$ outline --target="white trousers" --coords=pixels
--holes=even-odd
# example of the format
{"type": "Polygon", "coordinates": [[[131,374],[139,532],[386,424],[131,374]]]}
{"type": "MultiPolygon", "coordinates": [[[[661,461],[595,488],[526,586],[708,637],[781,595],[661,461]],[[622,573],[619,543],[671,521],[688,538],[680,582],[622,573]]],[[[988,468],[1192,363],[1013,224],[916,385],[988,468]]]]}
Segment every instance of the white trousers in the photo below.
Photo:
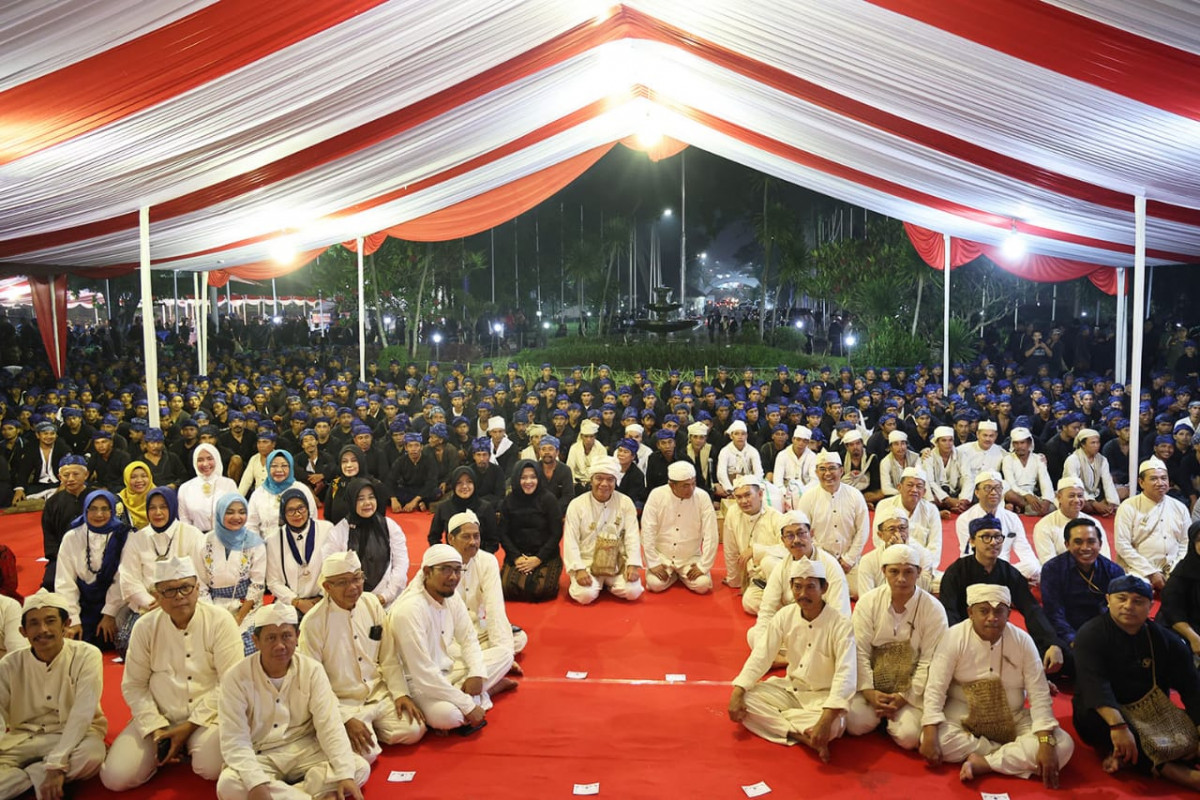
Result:
{"type": "MultiPolygon", "coordinates": [[[[451,730],[465,724],[465,717],[462,711],[451,702],[443,700],[424,700],[417,694],[413,698],[425,716],[427,727],[439,730],[451,730]]],[[[506,653],[499,648],[489,648],[484,653],[485,674],[483,693],[475,697],[477,704],[486,711],[492,707],[489,690],[505,677],[511,668],[513,661],[512,654],[506,653]]],[[[468,677],[468,669],[464,661],[456,659],[447,679],[454,687],[461,688],[468,677]]]]}
{"type": "MultiPolygon", "coordinates": [[[[746,715],[742,723],[748,730],[771,742],[786,745],[797,744],[796,740],[788,738],[790,733],[801,733],[815,725],[821,719],[828,692],[800,691],[788,677],[776,676],[760,682],[746,692],[745,697],[746,715]]],[[[847,731],[847,717],[843,716],[833,725],[831,740],[839,738],[847,731]]]]}
{"type": "MultiPolygon", "coordinates": [[[[272,800],[307,800],[335,790],[336,781],[331,774],[332,768],[316,737],[312,736],[259,754],[257,758],[262,769],[274,778],[265,785],[272,800]]],[[[216,794],[219,800],[247,800],[251,787],[246,786],[240,775],[227,766],[221,773],[217,781],[216,794]]],[[[354,780],[360,788],[369,778],[370,767],[366,760],[354,753],[354,780]]]]}
{"type": "MultiPolygon", "coordinates": [[[[902,749],[913,750],[918,748],[922,726],[922,708],[907,703],[896,715],[894,719],[887,721],[887,733],[902,749]]],[[[870,723],[869,728],[848,730],[851,735],[861,735],[871,732],[878,726],[879,718],[875,716],[874,710],[860,692],[852,699],[850,708],[852,717],[864,726],[870,723]]]]}
{"type": "MultiPolygon", "coordinates": [[[[41,785],[45,778],[46,769],[43,760],[58,744],[62,734],[36,734],[0,753],[0,800],[10,800],[33,788],[39,800],[41,785]]],[[[105,756],[105,748],[103,736],[89,730],[75,750],[70,754],[64,781],[69,782],[88,779],[98,773],[105,756]]]]}
{"type": "MultiPolygon", "coordinates": [[[[1039,745],[1032,729],[1031,718],[1028,710],[1022,710],[1015,715],[1017,735],[1013,742],[1002,745],[970,733],[959,724],[967,716],[968,710],[965,703],[951,699],[946,703],[946,721],[938,725],[938,738],[942,753],[943,760],[949,763],[961,763],[973,754],[982,755],[993,771],[1001,774],[1029,778],[1037,770],[1037,756],[1039,745]]],[[[1074,751],[1074,741],[1066,732],[1061,730],[1056,732],[1056,748],[1060,768],[1066,766],[1074,751]]]]}
{"type": "Polygon", "coordinates": [[[663,564],[669,574],[666,580],[661,580],[647,569],[646,576],[646,586],[652,592],[664,592],[678,581],[691,591],[700,594],[706,594],[711,592],[713,588],[711,575],[705,572],[692,581],[686,577],[694,564],[687,564],[679,567],[668,564],[663,564]]]}
{"type": "Polygon", "coordinates": [[[597,577],[593,575],[591,585],[586,587],[582,586],[577,582],[575,574],[571,573],[570,577],[569,596],[578,603],[585,605],[592,603],[599,597],[602,589],[606,588],[616,597],[631,601],[638,599],[645,589],[639,579],[632,582],[626,581],[623,573],[610,577],[597,577]]]}
{"type": "Polygon", "coordinates": [[[426,725],[412,718],[399,716],[393,699],[389,693],[381,701],[358,706],[351,715],[372,729],[373,741],[369,751],[363,756],[370,765],[374,763],[382,751],[382,744],[393,745],[398,744],[409,745],[418,743],[426,731],[426,725]]]}
{"type": "MultiPolygon", "coordinates": [[[[140,736],[135,726],[130,722],[115,739],[100,771],[102,784],[111,791],[118,792],[130,790],[144,784],[154,776],[158,770],[156,746],[152,736],[140,736]]],[[[218,778],[223,767],[223,761],[220,750],[219,731],[216,726],[198,728],[188,739],[186,745],[193,772],[205,780],[214,781],[218,778]]]]}

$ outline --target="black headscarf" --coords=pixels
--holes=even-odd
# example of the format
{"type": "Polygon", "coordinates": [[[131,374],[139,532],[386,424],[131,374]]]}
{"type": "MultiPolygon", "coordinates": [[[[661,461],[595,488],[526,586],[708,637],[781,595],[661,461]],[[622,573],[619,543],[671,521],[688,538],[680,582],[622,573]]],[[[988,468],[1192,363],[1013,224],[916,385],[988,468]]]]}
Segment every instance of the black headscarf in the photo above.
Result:
{"type": "Polygon", "coordinates": [[[540,468],[537,462],[527,459],[522,459],[515,464],[510,479],[510,491],[506,499],[511,506],[521,507],[526,506],[533,507],[539,502],[537,497],[540,492],[548,491],[541,483],[539,477],[539,484],[533,493],[526,494],[520,483],[521,476],[525,468],[532,468],[536,475],[540,468]]]}
{"type": "Polygon", "coordinates": [[[482,501],[474,487],[478,480],[476,471],[471,466],[460,466],[453,470],[447,482],[447,503],[454,509],[454,513],[459,513],[469,510],[476,512],[480,510],[482,501]],[[455,489],[459,478],[464,475],[469,475],[473,488],[471,496],[465,499],[459,497],[455,489]]]}
{"type": "Polygon", "coordinates": [[[390,565],[390,536],[379,487],[370,478],[358,477],[351,480],[345,490],[350,503],[349,511],[345,519],[349,526],[348,547],[359,555],[364,575],[364,585],[367,591],[373,591],[380,584],[390,565]],[[372,489],[378,505],[375,514],[369,517],[359,516],[357,509],[357,498],[363,489],[372,489]]]}

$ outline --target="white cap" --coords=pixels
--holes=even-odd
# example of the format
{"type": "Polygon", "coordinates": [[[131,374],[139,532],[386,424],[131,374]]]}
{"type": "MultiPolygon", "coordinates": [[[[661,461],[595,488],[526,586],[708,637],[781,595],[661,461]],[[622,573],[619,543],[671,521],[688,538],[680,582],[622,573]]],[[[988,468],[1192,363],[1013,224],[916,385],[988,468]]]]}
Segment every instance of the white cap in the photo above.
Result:
{"type": "Polygon", "coordinates": [[[588,419],[580,423],[580,435],[596,435],[599,430],[599,425],[592,420],[588,419]]]}
{"type": "Polygon", "coordinates": [[[709,433],[709,428],[704,422],[694,422],[689,425],[687,429],[688,436],[702,436],[707,437],[709,433]]]}
{"type": "Polygon", "coordinates": [[[827,577],[824,565],[820,560],[811,560],[807,557],[793,561],[789,569],[789,581],[798,578],[815,578],[826,579],[827,577]]]}
{"type": "Polygon", "coordinates": [[[593,462],[588,471],[589,477],[597,475],[610,475],[616,478],[620,478],[621,474],[620,464],[615,458],[609,457],[605,457],[593,462]]]}
{"type": "Polygon", "coordinates": [[[453,534],[453,532],[463,525],[469,523],[479,525],[479,520],[474,511],[467,509],[465,511],[452,515],[447,524],[447,531],[453,534]]]}
{"type": "Polygon", "coordinates": [[[178,580],[197,576],[197,571],[191,556],[178,556],[156,562],[154,566],[154,582],[157,583],[172,580],[178,580]]]}
{"type": "Polygon", "coordinates": [[[983,420],[978,423],[977,428],[978,431],[985,431],[998,432],[998,426],[994,421],[988,420],[983,420]]]}
{"type": "Polygon", "coordinates": [[[262,606],[254,613],[254,627],[258,629],[271,625],[298,625],[298,614],[296,608],[288,603],[275,602],[262,606]]]}
{"type": "Polygon", "coordinates": [[[842,462],[840,457],[835,451],[822,451],[816,455],[816,465],[831,464],[841,466],[842,462]]]}
{"type": "Polygon", "coordinates": [[[753,486],[761,489],[765,488],[765,481],[759,476],[751,474],[747,474],[736,477],[732,483],[735,490],[744,486],[753,486]]]}
{"type": "Polygon", "coordinates": [[[57,593],[47,591],[43,588],[25,598],[22,608],[22,616],[25,612],[41,608],[56,608],[70,613],[71,610],[67,600],[61,595],[57,593]]]}
{"type": "Polygon", "coordinates": [[[841,439],[844,444],[848,444],[853,442],[862,441],[862,435],[860,431],[856,429],[854,429],[847,432],[841,439]]]}
{"type": "Polygon", "coordinates": [[[361,569],[361,562],[358,555],[355,551],[345,551],[331,554],[322,562],[321,579],[324,580],[335,575],[354,573],[361,569]]]}
{"type": "Polygon", "coordinates": [[[914,478],[928,482],[928,475],[919,467],[908,466],[902,472],[901,479],[908,478],[914,478]]]}
{"type": "Polygon", "coordinates": [[[422,568],[451,563],[462,565],[462,558],[460,553],[450,545],[442,543],[438,543],[430,546],[423,555],[421,564],[422,568]]]}
{"type": "Polygon", "coordinates": [[[487,429],[489,432],[497,429],[502,430],[506,430],[506,424],[504,418],[498,415],[494,415],[489,418],[487,425],[487,429]]]}
{"type": "Polygon", "coordinates": [[[937,426],[934,430],[932,438],[934,440],[947,437],[952,438],[954,437],[954,431],[952,427],[946,426],[937,426]]]}
{"type": "Polygon", "coordinates": [[[1030,430],[1024,427],[1016,427],[1011,430],[1010,435],[1010,439],[1014,442],[1027,440],[1032,438],[1032,434],[1030,430]]]}
{"type": "Polygon", "coordinates": [[[781,528],[798,524],[802,524],[811,528],[811,522],[807,514],[798,508],[794,508],[781,515],[781,528]]]}
{"type": "Polygon", "coordinates": [[[1062,491],[1066,489],[1075,488],[1084,489],[1084,483],[1080,478],[1072,476],[1065,476],[1060,478],[1057,484],[1056,491],[1062,491]]]}
{"type": "Polygon", "coordinates": [[[530,438],[545,436],[548,432],[546,427],[538,423],[535,423],[527,427],[527,433],[530,438]]]}
{"type": "Polygon", "coordinates": [[[690,461],[680,460],[671,463],[668,467],[668,479],[671,481],[686,481],[695,477],[696,473],[694,465],[690,461]]]}
{"type": "Polygon", "coordinates": [[[978,486],[982,483],[993,480],[1003,482],[1003,478],[1000,472],[992,470],[981,470],[975,477],[973,486],[978,486]]]}
{"type": "Polygon", "coordinates": [[[908,437],[905,432],[898,430],[893,430],[888,435],[888,443],[901,442],[908,442],[908,437]]]}
{"type": "Polygon", "coordinates": [[[636,422],[625,427],[625,432],[629,435],[639,435],[644,434],[644,427],[636,422]]]}
{"type": "Polygon", "coordinates": [[[1099,437],[1100,435],[1098,431],[1090,428],[1082,428],[1076,435],[1074,439],[1075,447],[1080,447],[1084,441],[1090,437],[1099,437]]]}
{"type": "Polygon", "coordinates": [[[747,432],[747,425],[741,420],[735,420],[726,430],[727,435],[736,432],[747,432]]]}
{"type": "Polygon", "coordinates": [[[989,584],[977,583],[968,586],[966,592],[966,601],[968,606],[979,603],[1012,605],[1011,595],[1010,591],[1006,586],[989,584]]]}
{"type": "Polygon", "coordinates": [[[803,425],[799,425],[794,430],[792,436],[793,439],[799,439],[810,440],[812,437],[812,431],[807,427],[803,425]]]}
{"type": "Polygon", "coordinates": [[[881,554],[881,565],[885,566],[899,564],[909,564],[919,568],[921,565],[921,559],[920,555],[916,549],[910,545],[901,543],[888,546],[881,554]]]}
{"type": "Polygon", "coordinates": [[[896,506],[888,510],[890,511],[885,514],[881,514],[877,513],[875,522],[876,528],[881,530],[884,523],[893,519],[902,519],[906,521],[910,520],[909,514],[902,506],[896,506]]]}
{"type": "Polygon", "coordinates": [[[1160,469],[1166,471],[1167,469],[1165,463],[1156,457],[1152,457],[1140,463],[1138,470],[1139,478],[1146,470],[1155,470],[1160,469]]]}

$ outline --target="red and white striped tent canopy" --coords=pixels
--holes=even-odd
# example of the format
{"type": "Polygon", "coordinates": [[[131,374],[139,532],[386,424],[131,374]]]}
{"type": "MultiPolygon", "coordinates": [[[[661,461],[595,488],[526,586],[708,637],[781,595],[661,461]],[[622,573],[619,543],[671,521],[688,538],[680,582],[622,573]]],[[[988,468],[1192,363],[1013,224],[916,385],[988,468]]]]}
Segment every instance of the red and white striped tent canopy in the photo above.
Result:
{"type": "Polygon", "coordinates": [[[1110,267],[1133,263],[1135,195],[1148,198],[1147,263],[1175,263],[1200,257],[1200,4],[1171,0],[635,0],[621,4],[583,0],[104,0],[8,0],[0,12],[0,273],[43,275],[67,270],[99,276],[133,268],[139,261],[138,209],[148,205],[154,268],[227,271],[253,278],[280,274],[268,257],[280,238],[305,255],[358,236],[388,233],[414,239],[446,239],[474,233],[522,212],[569,182],[614,145],[651,129],[667,137],[666,152],[686,143],[923,228],[986,244],[999,244],[1015,227],[1044,259],[1029,266],[1031,277],[1045,277],[1068,264],[1103,286],[1110,267]]]}

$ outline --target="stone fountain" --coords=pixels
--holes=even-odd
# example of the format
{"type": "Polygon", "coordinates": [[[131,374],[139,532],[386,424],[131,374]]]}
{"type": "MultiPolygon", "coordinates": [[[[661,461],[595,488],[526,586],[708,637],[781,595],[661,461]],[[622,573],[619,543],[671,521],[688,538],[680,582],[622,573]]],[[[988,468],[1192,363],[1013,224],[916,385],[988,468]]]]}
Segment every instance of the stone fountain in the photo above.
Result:
{"type": "Polygon", "coordinates": [[[672,288],[660,286],[652,288],[656,301],[646,305],[655,318],[635,321],[632,325],[638,329],[654,333],[665,334],[689,330],[695,327],[696,322],[687,318],[675,319],[667,319],[669,315],[682,308],[681,304],[671,301],[672,288]]]}

